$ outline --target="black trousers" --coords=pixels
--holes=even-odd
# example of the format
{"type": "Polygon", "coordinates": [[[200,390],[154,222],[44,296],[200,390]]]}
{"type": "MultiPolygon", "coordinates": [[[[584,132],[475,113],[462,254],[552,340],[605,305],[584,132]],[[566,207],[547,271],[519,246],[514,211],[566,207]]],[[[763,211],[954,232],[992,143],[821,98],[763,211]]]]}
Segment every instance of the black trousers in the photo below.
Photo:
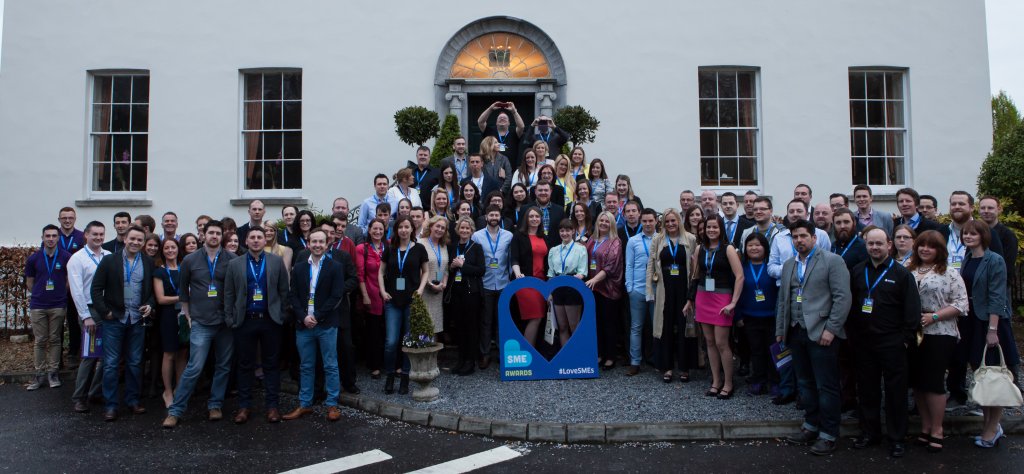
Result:
{"type": "Polygon", "coordinates": [[[882,390],[884,385],[887,436],[892,442],[902,442],[907,435],[908,415],[907,391],[908,387],[907,360],[907,350],[902,344],[879,346],[861,341],[854,345],[857,379],[857,390],[861,415],[860,423],[863,434],[879,438],[881,434],[881,406],[882,390]]]}
{"type": "Polygon", "coordinates": [[[239,402],[239,408],[250,408],[258,352],[264,375],[263,384],[265,391],[265,409],[278,408],[280,384],[279,356],[283,331],[282,327],[267,316],[261,319],[246,319],[242,325],[234,330],[234,344],[237,363],[237,378],[239,402]]]}
{"type": "Polygon", "coordinates": [[[356,366],[355,362],[351,327],[343,329],[340,326],[337,335],[337,351],[340,379],[343,388],[348,390],[356,386],[356,366]]]}
{"type": "Polygon", "coordinates": [[[481,306],[481,295],[477,293],[467,293],[463,285],[457,284],[451,290],[450,310],[453,316],[458,352],[459,365],[477,360],[480,352],[480,345],[479,338],[481,334],[480,324],[481,306]]]}
{"type": "Polygon", "coordinates": [[[741,365],[745,366],[751,364],[751,356],[752,350],[749,344],[749,339],[746,334],[747,329],[746,326],[739,326],[733,325],[730,336],[731,347],[735,354],[739,360],[741,365]]]}
{"type": "Polygon", "coordinates": [[[750,349],[751,384],[770,384],[775,385],[779,383],[779,376],[776,369],[775,364],[770,352],[770,347],[775,341],[775,317],[745,317],[743,321],[747,343],[750,349]]]}
{"type": "Polygon", "coordinates": [[[372,371],[377,370],[382,370],[383,366],[385,335],[384,315],[377,315],[365,313],[364,317],[365,327],[365,335],[364,339],[360,344],[363,348],[367,368],[372,371]]]}
{"type": "Polygon", "coordinates": [[[954,355],[948,368],[948,372],[946,380],[946,385],[950,398],[955,400],[962,404],[966,404],[968,397],[966,383],[966,378],[971,342],[973,338],[974,325],[973,325],[970,317],[959,317],[957,320],[959,332],[961,337],[956,346],[954,355]]]}
{"type": "Polygon", "coordinates": [[[620,305],[620,300],[612,299],[595,292],[596,318],[598,338],[598,351],[602,359],[610,360],[614,360],[617,355],[616,344],[620,336],[618,319],[621,312],[620,305]]]}
{"type": "Polygon", "coordinates": [[[686,372],[697,367],[699,342],[697,337],[686,337],[686,320],[680,308],[666,308],[663,318],[662,330],[660,339],[654,339],[658,370],[666,372],[677,367],[681,371],[686,372]]]}
{"type": "Polygon", "coordinates": [[[69,293],[65,314],[66,316],[66,325],[68,332],[68,344],[67,346],[69,358],[80,358],[81,354],[81,331],[80,316],[76,306],[71,300],[71,297],[69,293]]]}

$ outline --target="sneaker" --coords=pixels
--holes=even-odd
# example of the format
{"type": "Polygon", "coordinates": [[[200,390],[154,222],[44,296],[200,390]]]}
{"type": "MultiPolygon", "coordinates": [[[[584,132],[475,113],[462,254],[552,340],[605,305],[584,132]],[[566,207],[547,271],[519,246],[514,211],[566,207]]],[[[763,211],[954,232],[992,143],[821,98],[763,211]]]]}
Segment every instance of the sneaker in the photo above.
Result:
{"type": "Polygon", "coordinates": [[[43,375],[37,375],[34,380],[25,386],[25,389],[29,391],[34,391],[39,389],[43,384],[45,380],[43,375]]]}
{"type": "Polygon", "coordinates": [[[982,417],[983,413],[980,407],[975,407],[970,409],[965,413],[967,416],[971,416],[982,417]]]}
{"type": "Polygon", "coordinates": [[[53,372],[48,375],[48,382],[50,388],[59,388],[62,384],[57,373],[53,372]]]}
{"type": "Polygon", "coordinates": [[[950,413],[956,410],[964,407],[965,405],[954,398],[950,396],[947,400],[945,411],[946,413],[950,413]]]}

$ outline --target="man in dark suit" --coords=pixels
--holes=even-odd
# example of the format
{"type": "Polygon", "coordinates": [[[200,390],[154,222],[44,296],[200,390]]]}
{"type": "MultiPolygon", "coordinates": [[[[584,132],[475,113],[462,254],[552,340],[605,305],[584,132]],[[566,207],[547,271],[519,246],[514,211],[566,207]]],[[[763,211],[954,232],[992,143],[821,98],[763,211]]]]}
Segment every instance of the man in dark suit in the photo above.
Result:
{"type": "Polygon", "coordinates": [[[544,228],[545,238],[549,248],[553,248],[561,243],[557,230],[560,222],[565,216],[562,206],[554,204],[551,200],[551,194],[552,184],[548,181],[540,181],[534,189],[536,196],[535,206],[540,210],[542,217],[542,227],[544,228]]]}
{"type": "Polygon", "coordinates": [[[902,188],[897,191],[897,207],[900,214],[899,218],[895,219],[893,228],[900,225],[908,225],[919,235],[926,230],[933,230],[940,231],[941,225],[934,221],[926,218],[918,213],[918,207],[920,203],[920,196],[918,192],[912,188],[902,188]]]}
{"type": "MultiPolygon", "coordinates": [[[[251,228],[261,228],[266,209],[264,204],[261,200],[257,199],[250,202],[248,209],[249,221],[236,229],[236,233],[240,244],[240,248],[244,249],[246,244],[246,236],[251,228]]],[[[226,242],[227,236],[224,237],[226,242]]]]}
{"type": "Polygon", "coordinates": [[[262,227],[250,228],[246,237],[247,251],[245,258],[236,258],[229,262],[225,279],[225,323],[233,329],[237,359],[239,410],[234,419],[234,423],[241,424],[247,421],[251,412],[252,389],[255,372],[257,353],[261,356],[264,378],[266,420],[271,423],[279,422],[281,418],[278,406],[280,383],[279,356],[283,324],[287,315],[286,307],[289,285],[289,277],[282,258],[265,252],[266,236],[262,227]]]}
{"type": "Polygon", "coordinates": [[[487,175],[483,171],[483,158],[478,154],[471,154],[469,158],[469,175],[460,181],[460,186],[464,186],[466,183],[471,182],[475,185],[479,194],[476,198],[479,205],[484,206],[483,197],[494,191],[501,191],[502,186],[502,182],[497,179],[487,175]]]}
{"type": "Polygon", "coordinates": [[[337,357],[338,305],[342,302],[344,294],[344,271],[341,264],[326,256],[327,244],[327,233],[320,228],[311,232],[309,238],[310,256],[296,263],[292,272],[288,303],[297,320],[296,342],[300,356],[300,387],[299,394],[300,406],[282,418],[286,420],[294,420],[312,412],[316,356],[318,348],[324,364],[327,397],[325,403],[328,407],[327,420],[338,421],[342,415],[339,408],[340,383],[337,357]]]}
{"type": "Polygon", "coordinates": [[[844,325],[849,313],[851,302],[850,275],[842,257],[827,251],[816,249],[817,239],[812,222],[800,219],[790,224],[790,233],[797,255],[783,263],[777,306],[776,337],[778,342],[787,344],[792,351],[792,360],[797,376],[800,398],[805,408],[805,420],[800,433],[786,440],[792,444],[811,445],[812,454],[823,455],[833,453],[839,436],[840,414],[838,343],[835,338],[845,339],[844,325]]]}
{"type": "Polygon", "coordinates": [[[753,224],[746,220],[739,212],[739,204],[737,196],[731,192],[724,192],[720,199],[720,205],[725,225],[725,233],[728,241],[738,252],[742,245],[741,238],[744,230],[753,224]]]}
{"type": "Polygon", "coordinates": [[[146,411],[140,401],[142,360],[145,330],[155,302],[153,291],[153,261],[141,252],[146,233],[141,227],[133,226],[126,232],[124,250],[103,258],[96,270],[91,287],[92,307],[96,315],[102,318],[104,359],[103,364],[103,390],[106,406],[104,418],[107,422],[116,420],[119,403],[118,390],[119,367],[123,358],[126,370],[125,402],[135,414],[142,414],[146,411]]]}

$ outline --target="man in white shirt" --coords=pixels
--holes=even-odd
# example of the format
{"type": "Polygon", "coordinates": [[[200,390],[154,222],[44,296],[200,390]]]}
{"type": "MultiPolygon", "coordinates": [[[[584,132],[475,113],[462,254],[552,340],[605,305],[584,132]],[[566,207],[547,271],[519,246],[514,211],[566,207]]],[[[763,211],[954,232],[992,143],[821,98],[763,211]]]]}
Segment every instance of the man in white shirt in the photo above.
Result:
{"type": "MultiPolygon", "coordinates": [[[[100,261],[111,252],[102,248],[105,236],[105,227],[103,223],[93,220],[83,229],[87,244],[84,248],[73,254],[67,264],[68,270],[68,283],[72,298],[82,323],[82,328],[90,334],[90,339],[96,336],[97,325],[90,312],[92,280],[100,261]]],[[[102,399],[102,355],[91,358],[82,358],[78,369],[73,396],[74,411],[78,413],[86,413],[90,411],[88,403],[90,399],[102,399]]],[[[83,346],[91,345],[83,337],[83,346]]]]}
{"type": "MultiPolygon", "coordinates": [[[[795,255],[791,233],[787,226],[803,220],[808,220],[808,204],[800,198],[794,198],[787,206],[786,224],[787,228],[779,232],[771,244],[768,265],[768,274],[777,280],[781,277],[783,264],[795,255]]],[[[816,241],[815,246],[823,251],[830,252],[831,246],[831,240],[827,233],[821,229],[815,228],[816,241]]]]}

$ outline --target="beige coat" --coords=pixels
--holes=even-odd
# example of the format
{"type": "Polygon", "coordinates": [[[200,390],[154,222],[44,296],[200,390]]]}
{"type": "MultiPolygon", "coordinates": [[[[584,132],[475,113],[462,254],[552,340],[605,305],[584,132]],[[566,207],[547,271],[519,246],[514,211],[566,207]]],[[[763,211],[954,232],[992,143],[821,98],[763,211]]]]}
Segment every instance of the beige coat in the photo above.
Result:
{"type": "MultiPolygon", "coordinates": [[[[654,338],[660,339],[662,331],[665,296],[664,277],[658,257],[667,244],[664,233],[660,233],[653,236],[650,255],[647,267],[646,278],[647,298],[655,301],[652,332],[654,338]]],[[[688,279],[694,273],[694,256],[698,246],[695,236],[682,228],[680,240],[686,250],[689,263],[687,267],[687,273],[688,279]]]]}

